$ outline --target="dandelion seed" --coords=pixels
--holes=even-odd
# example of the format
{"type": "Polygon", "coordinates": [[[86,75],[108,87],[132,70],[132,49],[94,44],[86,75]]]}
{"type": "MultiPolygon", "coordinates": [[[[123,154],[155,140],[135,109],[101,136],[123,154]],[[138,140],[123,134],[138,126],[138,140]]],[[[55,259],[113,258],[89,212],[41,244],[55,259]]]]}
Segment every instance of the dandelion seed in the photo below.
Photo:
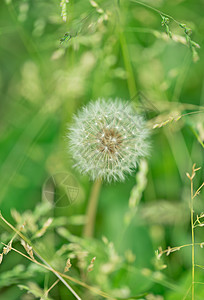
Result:
{"type": "Polygon", "coordinates": [[[133,171],[141,158],[147,156],[149,151],[149,144],[148,140],[149,134],[145,121],[142,116],[136,113],[130,104],[119,99],[114,100],[110,99],[107,102],[103,99],[99,99],[95,102],[91,102],[85,107],[75,116],[73,124],[70,129],[68,134],[69,142],[69,149],[76,163],[75,166],[82,174],[88,174],[92,180],[99,178],[109,181],[116,180],[124,180],[125,176],[124,175],[133,171]],[[119,114],[121,118],[117,118],[119,114]]]}

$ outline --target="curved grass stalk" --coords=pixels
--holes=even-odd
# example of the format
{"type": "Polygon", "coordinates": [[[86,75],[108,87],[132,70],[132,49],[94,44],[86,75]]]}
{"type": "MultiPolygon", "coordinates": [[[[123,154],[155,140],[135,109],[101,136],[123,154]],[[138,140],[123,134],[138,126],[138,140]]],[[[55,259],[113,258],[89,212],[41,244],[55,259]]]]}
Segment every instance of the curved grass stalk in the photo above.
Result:
{"type": "Polygon", "coordinates": [[[175,19],[171,16],[165,13],[164,13],[161,11],[147,4],[140,1],[135,0],[131,0],[129,1],[140,5],[152,10],[156,12],[161,16],[164,16],[172,20],[177,24],[180,25],[180,22],[175,19]]]}

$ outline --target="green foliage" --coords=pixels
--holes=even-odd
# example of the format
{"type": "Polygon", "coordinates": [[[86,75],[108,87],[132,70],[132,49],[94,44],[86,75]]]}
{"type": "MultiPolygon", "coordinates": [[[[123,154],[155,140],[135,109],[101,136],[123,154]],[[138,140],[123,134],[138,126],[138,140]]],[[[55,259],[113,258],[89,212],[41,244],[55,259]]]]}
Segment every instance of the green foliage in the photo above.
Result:
{"type": "Polygon", "coordinates": [[[4,287],[16,284],[24,280],[32,277],[36,275],[35,274],[34,270],[30,269],[26,270],[25,266],[20,264],[18,265],[13,267],[13,269],[5,272],[1,275],[1,281],[0,286],[1,288],[4,287]]]}
{"type": "MultiPolygon", "coordinates": [[[[1,256],[0,275],[0,298],[13,300],[48,299],[76,299],[69,286],[83,299],[135,299],[156,300],[191,299],[191,247],[179,247],[191,243],[191,232],[189,216],[190,186],[185,174],[191,170],[193,163],[202,168],[195,178],[195,187],[201,186],[203,179],[204,124],[203,119],[204,104],[203,85],[203,22],[202,1],[144,1],[68,1],[39,1],[7,0],[0,3],[0,120],[0,200],[2,216],[0,223],[1,256]],[[138,112],[146,116],[147,122],[152,131],[152,148],[148,161],[141,161],[138,170],[123,183],[106,184],[102,186],[96,220],[94,238],[84,238],[83,229],[86,219],[86,209],[91,188],[93,183],[72,168],[73,162],[68,152],[65,137],[73,116],[81,107],[99,98],[120,98],[133,103],[138,112]],[[76,201],[69,203],[70,185],[63,184],[57,191],[53,185],[49,185],[50,199],[46,198],[45,185],[53,175],[66,172],[76,178],[78,190],[76,201]],[[56,197],[64,196],[65,207],[58,206],[56,197]],[[151,105],[143,105],[141,94],[151,105]],[[54,271],[64,276],[65,285],[54,271]],[[71,266],[65,271],[69,257],[71,266]],[[8,227],[3,218],[15,227],[8,227]],[[156,109],[149,114],[149,107],[156,109]]],[[[194,200],[194,221],[198,218],[195,230],[195,264],[195,282],[203,282],[203,233],[201,213],[203,209],[203,191],[194,200]]],[[[195,283],[195,300],[204,299],[202,284],[195,283]]]]}
{"type": "Polygon", "coordinates": [[[35,299],[49,300],[53,300],[51,299],[53,298],[47,297],[44,296],[44,292],[37,284],[33,282],[29,282],[28,285],[29,286],[23,285],[18,285],[18,286],[21,290],[25,290],[29,292],[28,293],[33,295],[35,299]]]}

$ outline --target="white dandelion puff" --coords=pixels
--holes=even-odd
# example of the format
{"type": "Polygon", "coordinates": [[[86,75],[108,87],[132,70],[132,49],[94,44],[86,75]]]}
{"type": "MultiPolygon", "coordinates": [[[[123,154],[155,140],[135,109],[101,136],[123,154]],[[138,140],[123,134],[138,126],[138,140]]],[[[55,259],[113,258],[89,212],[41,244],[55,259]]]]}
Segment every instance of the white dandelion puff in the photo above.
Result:
{"type": "Polygon", "coordinates": [[[147,156],[149,152],[149,133],[144,118],[135,111],[130,103],[117,99],[111,99],[107,100],[99,99],[90,103],[75,115],[73,124],[69,129],[68,137],[69,141],[69,149],[75,162],[75,167],[83,174],[88,174],[92,180],[100,178],[106,181],[119,180],[124,180],[127,173],[131,173],[135,168],[141,158],[147,156]]]}

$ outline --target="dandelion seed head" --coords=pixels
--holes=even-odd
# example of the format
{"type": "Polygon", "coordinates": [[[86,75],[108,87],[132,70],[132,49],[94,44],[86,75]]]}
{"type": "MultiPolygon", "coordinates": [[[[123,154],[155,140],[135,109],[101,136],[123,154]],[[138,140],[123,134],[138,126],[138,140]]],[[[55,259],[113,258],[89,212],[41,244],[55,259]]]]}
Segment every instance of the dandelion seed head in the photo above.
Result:
{"type": "Polygon", "coordinates": [[[135,168],[141,158],[147,156],[149,151],[149,131],[146,126],[144,118],[135,112],[130,103],[117,99],[111,99],[107,100],[100,99],[90,103],[75,115],[73,123],[69,130],[68,136],[70,152],[75,162],[75,167],[83,174],[88,174],[92,180],[99,178],[108,181],[124,180],[127,173],[131,173],[135,168]]]}

